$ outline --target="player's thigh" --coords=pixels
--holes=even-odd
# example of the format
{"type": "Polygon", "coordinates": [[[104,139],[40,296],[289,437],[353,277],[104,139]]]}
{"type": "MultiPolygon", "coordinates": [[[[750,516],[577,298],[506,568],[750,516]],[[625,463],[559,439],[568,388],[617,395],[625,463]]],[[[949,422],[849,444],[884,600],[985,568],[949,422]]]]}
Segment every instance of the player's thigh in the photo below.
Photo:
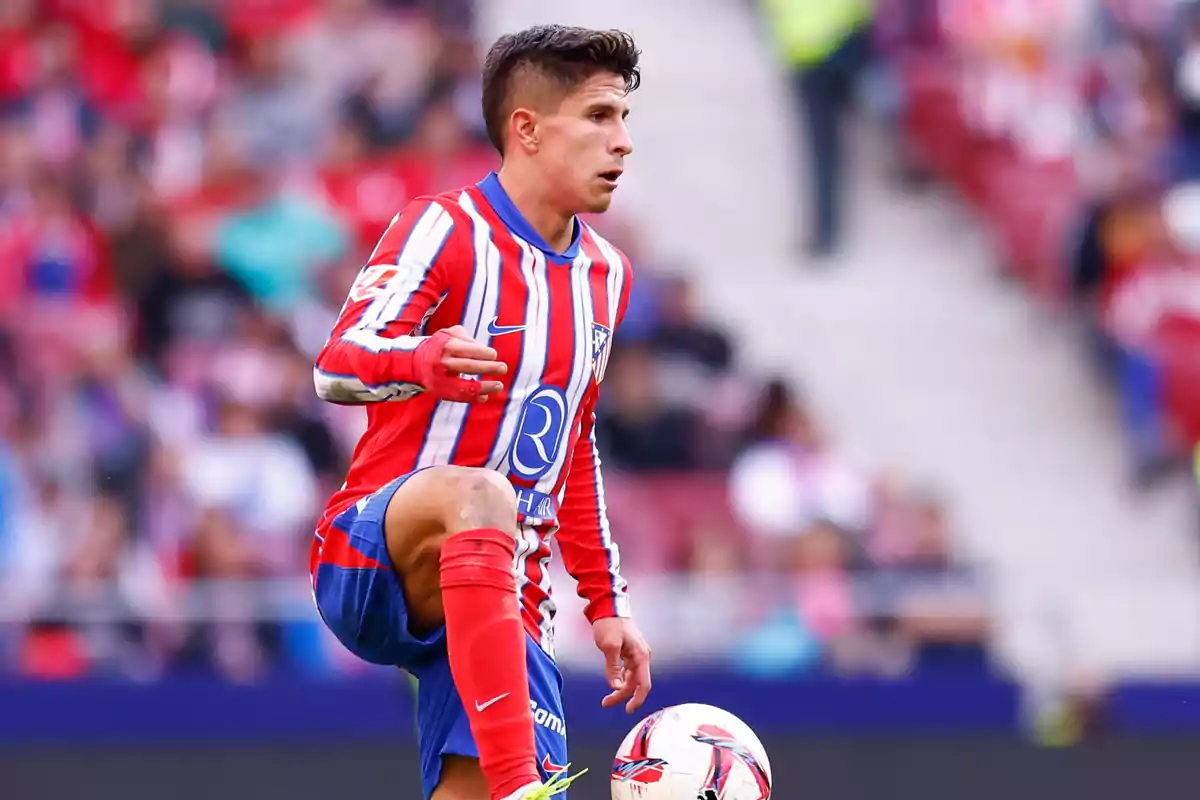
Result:
{"type": "Polygon", "coordinates": [[[477,759],[463,756],[450,755],[443,757],[440,780],[430,800],[489,800],[489,791],[483,774],[477,759]]]}
{"type": "Polygon", "coordinates": [[[414,474],[395,491],[389,502],[384,519],[384,531],[391,564],[400,577],[411,623],[416,630],[427,630],[440,626],[444,620],[440,592],[439,558],[442,545],[449,536],[465,530],[496,528],[516,534],[516,496],[511,484],[500,474],[491,470],[451,466],[440,466],[422,470],[414,474]]]}

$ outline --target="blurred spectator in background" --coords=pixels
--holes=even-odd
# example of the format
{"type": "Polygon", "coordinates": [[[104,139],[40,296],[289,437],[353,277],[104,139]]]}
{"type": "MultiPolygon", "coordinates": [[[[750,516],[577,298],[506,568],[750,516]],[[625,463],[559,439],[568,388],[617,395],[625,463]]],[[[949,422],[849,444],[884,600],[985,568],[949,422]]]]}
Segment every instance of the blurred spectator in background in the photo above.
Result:
{"type": "Polygon", "coordinates": [[[1171,453],[1163,403],[1163,379],[1160,366],[1154,357],[1154,340],[1165,297],[1156,296],[1155,286],[1164,272],[1175,272],[1178,260],[1157,201],[1142,201],[1117,205],[1111,212],[1107,240],[1109,288],[1104,329],[1115,346],[1119,395],[1123,421],[1128,440],[1135,480],[1142,484],[1152,478],[1171,453]]]}
{"type": "Polygon", "coordinates": [[[867,550],[867,562],[877,574],[867,597],[860,601],[873,611],[869,615],[880,632],[899,635],[925,665],[964,659],[981,663],[984,657],[982,648],[989,632],[986,609],[982,601],[983,581],[971,568],[955,557],[948,510],[940,498],[928,492],[910,492],[895,500],[888,522],[890,546],[883,544],[884,537],[878,526],[867,550]]]}
{"type": "Polygon", "coordinates": [[[227,88],[227,94],[220,105],[218,120],[223,129],[237,131],[239,150],[244,159],[261,167],[279,167],[298,164],[313,158],[328,120],[336,118],[320,102],[320,96],[313,93],[320,88],[305,80],[285,60],[281,36],[265,34],[236,41],[239,81],[227,88]]]}
{"type": "Polygon", "coordinates": [[[491,148],[472,136],[460,113],[451,87],[441,86],[429,94],[426,106],[412,137],[400,153],[400,162],[405,173],[415,180],[423,193],[434,193],[451,190],[471,181],[471,176],[488,172],[499,165],[497,154],[491,148]]]}
{"type": "Polygon", "coordinates": [[[73,30],[66,23],[54,23],[43,28],[34,41],[33,76],[27,93],[15,101],[12,111],[28,119],[34,144],[39,156],[47,166],[68,168],[90,142],[99,125],[99,109],[80,83],[84,73],[79,62],[79,43],[73,30]]]}
{"type": "Polygon", "coordinates": [[[802,406],[789,387],[783,381],[772,381],[766,387],[746,435],[746,446],[733,465],[730,482],[733,506],[744,525],[768,541],[794,536],[817,520],[829,521],[845,531],[857,534],[865,531],[871,512],[871,494],[869,482],[828,440],[820,430],[810,411],[802,406]]]}
{"type": "Polygon", "coordinates": [[[288,191],[275,176],[252,170],[247,176],[241,196],[214,232],[214,256],[220,266],[245,285],[256,301],[270,311],[284,313],[312,294],[315,274],[345,254],[349,243],[346,232],[329,209],[307,194],[288,191]]]}
{"type": "Polygon", "coordinates": [[[38,57],[31,32],[33,21],[37,13],[36,0],[13,0],[0,6],[0,102],[5,108],[20,100],[29,90],[37,70],[38,57]]]}
{"type": "Polygon", "coordinates": [[[848,137],[846,120],[855,96],[858,80],[869,59],[870,48],[869,27],[874,5],[867,0],[844,0],[840,3],[821,0],[767,0],[764,6],[769,27],[781,56],[790,72],[797,105],[802,111],[808,141],[809,167],[807,173],[811,187],[807,251],[811,256],[828,256],[840,245],[842,196],[846,158],[843,153],[848,137]]]}
{"type": "Polygon", "coordinates": [[[196,222],[179,221],[173,224],[170,234],[169,250],[162,253],[144,287],[134,296],[140,321],[140,343],[142,352],[161,373],[165,370],[164,358],[177,347],[216,346],[234,330],[240,319],[253,308],[251,296],[242,283],[227,272],[218,268],[207,248],[205,232],[196,222]]]}
{"type": "Polygon", "coordinates": [[[929,656],[934,646],[962,647],[979,663],[987,626],[980,602],[982,588],[974,575],[953,563],[945,510],[938,499],[916,495],[890,478],[868,476],[831,448],[818,432],[809,412],[801,407],[785,383],[768,383],[744,451],[735,463],[730,480],[731,503],[738,518],[756,539],[753,547],[764,564],[774,564],[792,578],[793,587],[750,639],[747,669],[799,669],[818,655],[841,671],[900,674],[910,669],[918,656],[929,656]]]}
{"type": "Polygon", "coordinates": [[[348,97],[371,125],[373,144],[392,145],[410,136],[422,109],[424,95],[431,81],[441,37],[428,18],[420,13],[389,13],[369,0],[320,0],[320,11],[291,32],[287,47],[290,62],[296,65],[309,112],[318,120],[338,120],[348,97]]]}
{"type": "Polygon", "coordinates": [[[944,13],[938,0],[874,0],[874,14],[870,33],[871,55],[863,77],[863,98],[865,107],[883,134],[875,144],[883,147],[889,159],[889,173],[904,186],[911,186],[928,177],[910,139],[904,135],[904,122],[909,100],[909,88],[906,84],[906,70],[913,61],[936,55],[942,48],[943,32],[941,22],[944,13]]]}
{"type": "Polygon", "coordinates": [[[704,432],[696,440],[693,458],[697,466],[714,469],[724,469],[728,467],[738,443],[737,438],[746,413],[745,408],[755,391],[747,387],[745,377],[736,370],[734,346],[728,336],[700,312],[694,286],[684,276],[655,276],[651,273],[648,277],[652,320],[646,327],[646,345],[654,355],[662,394],[660,401],[668,407],[681,409],[693,415],[704,432]]]}
{"type": "Polygon", "coordinates": [[[369,252],[396,212],[412,199],[419,187],[411,186],[396,167],[394,160],[378,153],[372,148],[361,123],[348,116],[339,120],[326,140],[323,163],[316,176],[317,190],[336,214],[341,224],[354,234],[356,251],[369,252]]]}
{"type": "Polygon", "coordinates": [[[615,469],[642,472],[691,470],[698,466],[697,457],[699,422],[695,413],[684,407],[665,403],[661,389],[662,375],[651,351],[644,347],[628,347],[613,354],[607,372],[605,398],[598,412],[596,435],[606,459],[615,469]]]}
{"type": "Polygon", "coordinates": [[[111,288],[111,272],[96,229],[90,221],[80,213],[65,179],[47,170],[35,173],[26,187],[28,204],[13,222],[11,255],[18,274],[22,275],[26,299],[38,304],[68,306],[105,300],[111,288]]]}
{"type": "Polygon", "coordinates": [[[697,401],[704,397],[713,384],[731,374],[734,368],[734,348],[729,338],[699,312],[692,284],[682,275],[659,279],[655,287],[657,299],[657,321],[650,338],[650,345],[664,372],[665,383],[672,393],[669,399],[676,402],[697,401]]]}
{"type": "Polygon", "coordinates": [[[1200,180],[1200,5],[1191,3],[1182,5],[1182,38],[1174,64],[1174,71],[1171,83],[1175,102],[1179,110],[1179,126],[1177,138],[1177,159],[1176,176],[1180,181],[1200,180]]]}
{"type": "MultiPolygon", "coordinates": [[[[201,578],[235,580],[298,575],[305,530],[311,526],[319,504],[315,476],[303,449],[294,440],[269,430],[262,397],[230,387],[218,406],[215,430],[179,453],[184,493],[197,515],[193,538],[184,551],[190,555],[193,574],[201,578]]],[[[261,668],[250,628],[243,624],[218,622],[214,627],[217,664],[229,675],[252,676],[261,668]]],[[[213,599],[221,619],[237,614],[239,607],[254,603],[234,587],[217,587],[213,599]]]]}

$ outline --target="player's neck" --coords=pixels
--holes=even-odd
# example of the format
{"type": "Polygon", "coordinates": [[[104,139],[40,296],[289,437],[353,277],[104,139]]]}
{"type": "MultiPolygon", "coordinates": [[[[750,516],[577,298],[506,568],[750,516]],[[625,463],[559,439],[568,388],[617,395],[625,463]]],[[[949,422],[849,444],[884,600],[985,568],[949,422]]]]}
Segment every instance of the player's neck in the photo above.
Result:
{"type": "Polygon", "coordinates": [[[542,180],[502,167],[496,175],[501,186],[513,204],[533,229],[555,252],[562,253],[570,247],[574,237],[574,215],[561,212],[546,201],[542,180]]]}

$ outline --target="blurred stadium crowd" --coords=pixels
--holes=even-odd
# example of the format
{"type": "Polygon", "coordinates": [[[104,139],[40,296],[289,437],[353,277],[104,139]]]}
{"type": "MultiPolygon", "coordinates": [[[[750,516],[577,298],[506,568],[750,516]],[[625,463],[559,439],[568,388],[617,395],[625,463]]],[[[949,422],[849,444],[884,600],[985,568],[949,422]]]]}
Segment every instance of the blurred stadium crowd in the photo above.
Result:
{"type": "MultiPolygon", "coordinates": [[[[478,55],[469,2],[334,0],[8,0],[0,4],[0,625],[0,671],[45,678],[108,674],[142,677],[194,669],[246,680],[278,669],[353,670],[324,636],[307,597],[305,558],[312,528],[328,493],[336,488],[363,422],[362,411],[321,405],[312,392],[311,365],[341,306],[346,288],[389,219],[412,197],[471,183],[496,166],[479,119],[478,55]]],[[[750,673],[799,675],[817,668],[890,675],[949,664],[980,670],[988,627],[981,579],[950,553],[952,511],[936,491],[856,464],[831,441],[794,386],[743,370],[735,339],[697,308],[687,279],[646,256],[644,231],[618,211],[594,223],[631,255],[637,275],[635,295],[609,369],[599,428],[610,512],[641,620],[662,663],[734,656],[750,673]]],[[[1167,422],[1193,425],[1200,382],[1186,380],[1190,266],[1172,228],[1169,188],[1198,170],[1200,88],[1186,27],[1146,15],[1151,0],[1106,4],[1104,36],[1080,41],[1042,20],[1006,27],[985,16],[1006,3],[881,2],[874,21],[875,69],[903,91],[895,120],[907,167],[956,182],[996,233],[999,257],[1047,298],[1075,297],[1111,367],[1140,474],[1152,472],[1170,452],[1167,422]]],[[[560,641],[586,639],[566,578],[560,576],[560,641]]],[[[559,647],[564,663],[596,661],[588,647],[559,647]]]]}
{"type": "MultiPolygon", "coordinates": [[[[900,119],[910,172],[928,172],[956,186],[992,235],[999,267],[1028,286],[1037,298],[1081,323],[1089,352],[1117,404],[1134,486],[1146,488],[1190,461],[1190,448],[1200,437],[1200,391],[1197,260],[1200,245],[1196,182],[1200,177],[1200,6],[1191,0],[1098,0],[1084,3],[944,3],[940,25],[927,13],[890,32],[899,57],[893,65],[906,94],[900,119]]],[[[937,2],[918,4],[936,11],[937,2]]]]}

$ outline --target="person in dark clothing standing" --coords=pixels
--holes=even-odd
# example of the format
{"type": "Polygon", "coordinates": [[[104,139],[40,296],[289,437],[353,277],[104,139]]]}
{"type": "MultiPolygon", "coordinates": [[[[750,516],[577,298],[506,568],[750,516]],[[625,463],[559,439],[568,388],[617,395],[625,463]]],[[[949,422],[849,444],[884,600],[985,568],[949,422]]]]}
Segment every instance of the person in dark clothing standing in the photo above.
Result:
{"type": "Polygon", "coordinates": [[[809,148],[811,192],[811,218],[807,250],[812,256],[826,256],[837,250],[841,232],[839,197],[842,188],[844,163],[843,122],[850,109],[858,77],[870,58],[871,0],[766,0],[764,9],[778,48],[789,70],[798,105],[803,113],[809,148]]]}

